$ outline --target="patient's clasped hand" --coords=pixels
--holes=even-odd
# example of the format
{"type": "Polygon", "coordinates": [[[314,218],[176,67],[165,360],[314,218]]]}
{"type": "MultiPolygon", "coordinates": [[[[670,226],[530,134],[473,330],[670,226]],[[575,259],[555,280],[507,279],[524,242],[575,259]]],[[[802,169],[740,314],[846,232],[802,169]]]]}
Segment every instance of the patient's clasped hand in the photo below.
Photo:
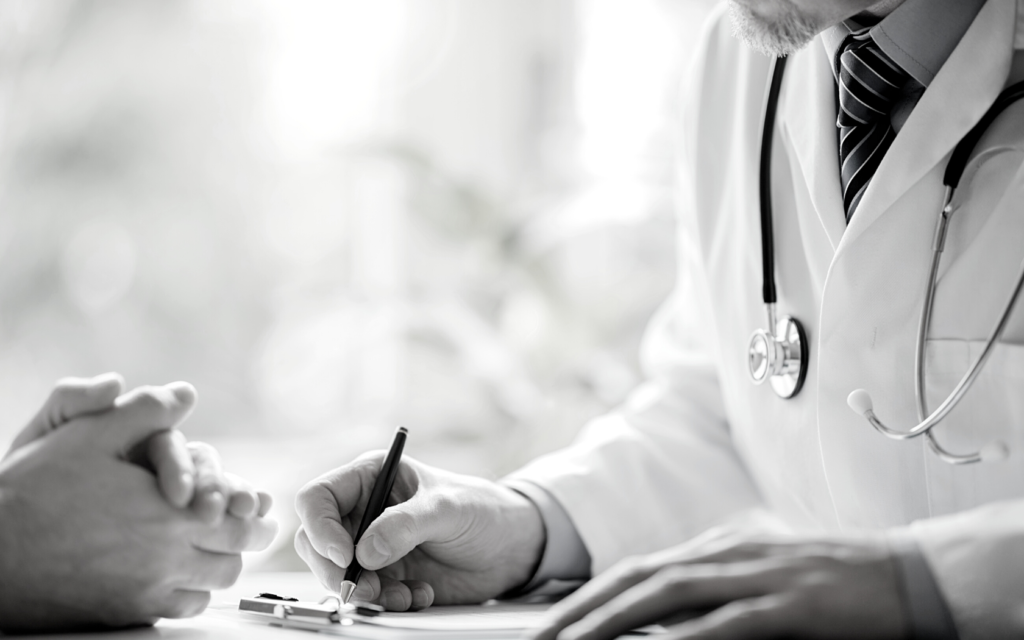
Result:
{"type": "Polygon", "coordinates": [[[255,490],[242,479],[222,471],[217,452],[208,445],[187,442],[177,427],[192,411],[197,399],[195,388],[184,382],[137,388],[125,393],[123,379],[114,373],[87,379],[68,378],[60,381],[43,407],[16,439],[0,464],[0,631],[34,631],[151,624],[160,617],[187,617],[201,612],[210,600],[210,591],[233,585],[242,567],[241,552],[266,549],[276,534],[277,524],[269,515],[271,496],[255,490]]]}

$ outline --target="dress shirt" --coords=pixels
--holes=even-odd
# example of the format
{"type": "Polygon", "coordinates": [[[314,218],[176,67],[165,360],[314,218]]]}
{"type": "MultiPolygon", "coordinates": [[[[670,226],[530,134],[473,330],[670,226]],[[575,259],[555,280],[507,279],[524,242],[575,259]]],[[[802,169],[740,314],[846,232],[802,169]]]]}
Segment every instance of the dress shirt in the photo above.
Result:
{"type": "Polygon", "coordinates": [[[921,96],[952,52],[977,15],[986,0],[907,0],[890,14],[873,25],[871,17],[856,17],[829,29],[822,34],[822,40],[838,82],[840,48],[846,37],[852,32],[870,27],[869,34],[882,51],[911,76],[891,112],[892,127],[898,133],[921,96]]]}
{"type": "MultiPolygon", "coordinates": [[[[829,29],[822,34],[822,41],[838,80],[838,56],[842,43],[851,32],[869,28],[871,36],[881,49],[910,75],[891,114],[893,127],[898,133],[921,96],[959,42],[986,0],[907,0],[880,21],[867,16],[859,16],[829,29]]],[[[515,593],[523,593],[538,589],[548,592],[571,587],[590,577],[590,557],[583,542],[563,507],[543,488],[526,480],[507,481],[509,486],[527,497],[538,507],[545,525],[547,539],[542,558],[532,579],[515,593]]],[[[899,575],[913,638],[954,639],[958,638],[951,614],[924,556],[912,536],[901,530],[890,535],[889,540],[899,575]]]]}

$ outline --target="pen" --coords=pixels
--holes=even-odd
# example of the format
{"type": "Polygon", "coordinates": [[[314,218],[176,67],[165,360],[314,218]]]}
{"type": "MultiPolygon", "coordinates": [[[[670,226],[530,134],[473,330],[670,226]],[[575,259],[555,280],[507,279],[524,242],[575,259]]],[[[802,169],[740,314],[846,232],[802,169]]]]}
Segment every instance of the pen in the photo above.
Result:
{"type": "Polygon", "coordinates": [[[396,431],[390,448],[372,488],[368,502],[353,542],[353,556],[351,564],[347,568],[342,582],[339,589],[339,594],[343,605],[348,603],[356,587],[363,570],[355,556],[355,547],[369,526],[384,510],[386,501],[390,495],[398,471],[402,453],[407,436],[407,428],[399,426],[396,431]]]}

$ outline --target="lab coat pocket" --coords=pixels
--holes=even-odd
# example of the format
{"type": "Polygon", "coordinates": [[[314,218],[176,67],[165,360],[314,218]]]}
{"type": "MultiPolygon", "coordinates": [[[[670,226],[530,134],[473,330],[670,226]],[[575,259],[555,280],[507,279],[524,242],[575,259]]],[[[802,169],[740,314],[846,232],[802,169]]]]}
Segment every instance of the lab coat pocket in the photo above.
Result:
{"type": "MultiPolygon", "coordinates": [[[[922,440],[932,516],[951,513],[994,501],[1024,496],[1024,345],[999,343],[978,377],[956,407],[933,431],[940,443],[948,451],[961,454],[975,452],[997,440],[1010,449],[1007,460],[955,466],[940,461],[922,440]]],[[[929,340],[926,352],[926,395],[930,412],[946,399],[985,348],[985,341],[949,340],[929,340]]]]}

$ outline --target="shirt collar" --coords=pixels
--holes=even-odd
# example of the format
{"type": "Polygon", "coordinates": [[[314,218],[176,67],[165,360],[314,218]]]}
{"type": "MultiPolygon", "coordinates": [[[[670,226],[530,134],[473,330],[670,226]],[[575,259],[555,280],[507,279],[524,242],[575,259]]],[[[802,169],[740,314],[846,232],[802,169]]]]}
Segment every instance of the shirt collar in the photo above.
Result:
{"type": "MultiPolygon", "coordinates": [[[[966,32],[986,0],[906,0],[891,13],[869,29],[870,36],[886,54],[920,84],[927,87],[933,79],[966,32]]],[[[835,63],[840,46],[849,34],[864,28],[855,18],[826,30],[821,36],[832,65],[834,73],[838,73],[835,63]]]]}

